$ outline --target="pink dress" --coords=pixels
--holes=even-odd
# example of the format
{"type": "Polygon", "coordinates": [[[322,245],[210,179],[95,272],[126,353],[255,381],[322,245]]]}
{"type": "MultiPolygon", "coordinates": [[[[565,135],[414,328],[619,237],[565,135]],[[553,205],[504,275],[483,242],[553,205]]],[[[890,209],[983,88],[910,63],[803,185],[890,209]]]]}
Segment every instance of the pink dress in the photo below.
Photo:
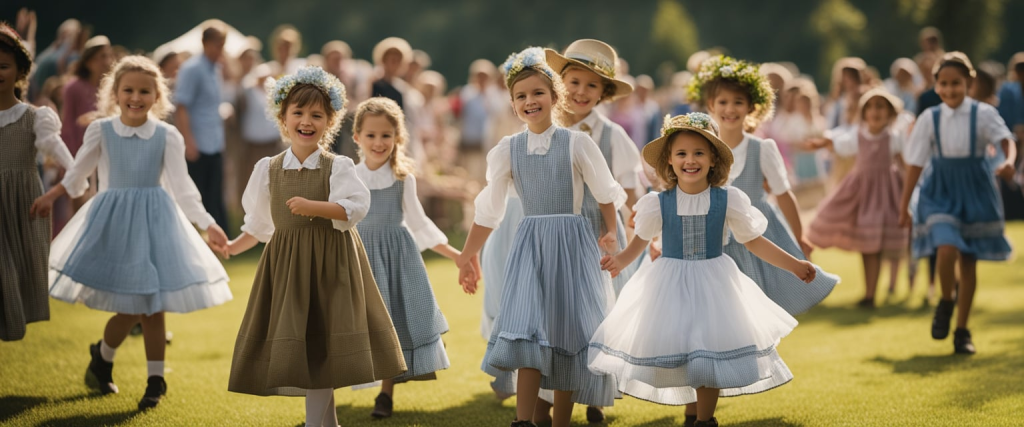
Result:
{"type": "MultiPolygon", "coordinates": [[[[863,129],[856,132],[856,160],[852,171],[841,181],[836,190],[822,201],[818,214],[811,223],[806,237],[813,245],[823,248],[835,247],[845,250],[870,254],[882,252],[889,256],[895,256],[907,250],[909,234],[907,229],[900,227],[898,221],[900,200],[903,184],[901,175],[893,160],[899,146],[890,147],[896,137],[888,131],[876,136],[867,135],[863,129]]],[[[836,149],[841,155],[840,143],[836,140],[836,149]]]]}

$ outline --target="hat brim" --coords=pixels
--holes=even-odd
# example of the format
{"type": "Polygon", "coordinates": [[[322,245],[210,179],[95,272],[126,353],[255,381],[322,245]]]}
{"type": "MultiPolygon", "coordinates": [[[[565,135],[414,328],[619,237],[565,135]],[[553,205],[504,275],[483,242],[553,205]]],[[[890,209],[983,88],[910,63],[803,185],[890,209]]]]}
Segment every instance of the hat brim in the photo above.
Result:
{"type": "Polygon", "coordinates": [[[634,90],[633,86],[626,82],[609,76],[587,64],[581,61],[565,57],[552,49],[545,49],[545,57],[548,64],[555,72],[561,75],[563,70],[569,65],[576,65],[591,71],[614,84],[616,88],[615,94],[610,97],[607,101],[612,101],[630,95],[634,90]]]}
{"type": "Polygon", "coordinates": [[[650,142],[643,147],[642,156],[645,162],[653,168],[657,168],[657,164],[665,145],[672,135],[679,132],[688,131],[696,132],[701,135],[714,145],[718,153],[719,163],[724,163],[723,167],[731,167],[734,161],[732,149],[718,137],[711,133],[702,129],[688,126],[678,128],[676,132],[658,138],[650,142]]]}

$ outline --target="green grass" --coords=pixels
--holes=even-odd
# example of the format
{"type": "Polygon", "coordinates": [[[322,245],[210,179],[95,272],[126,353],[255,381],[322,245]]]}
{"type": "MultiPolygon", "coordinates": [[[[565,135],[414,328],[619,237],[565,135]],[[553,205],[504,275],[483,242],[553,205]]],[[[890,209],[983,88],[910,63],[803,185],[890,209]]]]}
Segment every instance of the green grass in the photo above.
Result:
{"type": "MultiPolygon", "coordinates": [[[[796,377],[790,384],[762,394],[721,400],[717,415],[722,424],[736,426],[818,426],[1019,425],[1024,405],[1024,260],[980,265],[981,282],[971,327],[980,353],[972,357],[953,357],[951,340],[933,341],[928,334],[932,309],[922,305],[924,292],[922,284],[909,296],[903,282],[895,299],[872,312],[853,308],[863,291],[860,255],[822,250],[814,260],[845,280],[824,303],[799,318],[801,325],[781,343],[780,352],[796,377]]],[[[83,385],[88,343],[96,341],[109,314],[53,301],[51,321],[30,326],[25,341],[0,344],[0,425],[34,426],[53,425],[301,425],[304,419],[303,398],[249,396],[226,392],[229,366],[235,336],[245,308],[256,257],[248,256],[227,263],[236,299],[223,306],[186,315],[168,315],[168,329],[174,332],[173,344],[168,347],[166,377],[170,391],[158,409],[143,414],[134,409],[145,388],[145,360],[141,338],[130,337],[118,352],[115,376],[122,393],[109,396],[94,395],[83,385]]],[[[376,390],[336,391],[337,410],[342,426],[506,426],[514,415],[514,398],[500,404],[491,396],[487,376],[478,369],[485,348],[478,325],[482,296],[465,296],[456,285],[457,270],[446,260],[430,259],[428,266],[440,303],[453,329],[445,337],[453,368],[439,374],[439,380],[397,386],[394,418],[376,422],[369,417],[376,390]]],[[[607,412],[611,426],[669,426],[682,424],[682,408],[655,405],[626,397],[607,412]]],[[[1008,229],[1012,241],[1024,246],[1024,224],[1014,224],[1008,229]]],[[[576,407],[574,425],[586,425],[582,408],[576,407]]]]}

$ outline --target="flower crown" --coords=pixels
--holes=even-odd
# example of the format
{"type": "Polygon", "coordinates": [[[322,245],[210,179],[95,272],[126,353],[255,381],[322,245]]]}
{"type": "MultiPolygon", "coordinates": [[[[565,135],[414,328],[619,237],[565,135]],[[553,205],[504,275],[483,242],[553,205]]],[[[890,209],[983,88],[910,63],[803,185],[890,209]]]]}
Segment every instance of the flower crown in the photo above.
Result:
{"type": "Polygon", "coordinates": [[[687,89],[689,99],[693,102],[702,102],[702,90],[708,82],[720,78],[734,80],[748,87],[752,102],[756,106],[762,106],[762,109],[769,109],[774,100],[774,94],[769,82],[760,72],[760,66],[755,64],[722,55],[707,59],[702,63],[696,75],[691,80],[687,89]]]}
{"type": "MultiPolygon", "coordinates": [[[[0,34],[9,38],[16,45],[11,47],[19,50],[30,62],[33,60],[33,56],[30,52],[19,34],[15,29],[11,27],[5,22],[0,21],[0,34]]],[[[18,70],[27,73],[27,70],[18,70]]]]}
{"type": "Polygon", "coordinates": [[[546,63],[544,51],[538,47],[530,47],[521,52],[512,54],[508,58],[500,67],[500,71],[505,75],[505,80],[507,88],[519,73],[528,68],[532,68],[543,73],[553,80],[555,77],[555,73],[546,63]]]}
{"type": "Polygon", "coordinates": [[[272,119],[277,120],[283,102],[294,87],[299,84],[307,84],[315,86],[329,97],[332,109],[336,111],[343,111],[347,102],[345,87],[338,78],[317,66],[307,66],[300,69],[294,74],[285,76],[278,80],[268,78],[265,85],[267,89],[269,104],[268,113],[272,119]]]}
{"type": "Polygon", "coordinates": [[[694,128],[709,132],[717,136],[719,132],[718,126],[708,114],[699,112],[689,113],[689,114],[672,117],[669,115],[665,115],[664,123],[660,134],[664,137],[671,135],[676,132],[690,128],[694,128]]]}

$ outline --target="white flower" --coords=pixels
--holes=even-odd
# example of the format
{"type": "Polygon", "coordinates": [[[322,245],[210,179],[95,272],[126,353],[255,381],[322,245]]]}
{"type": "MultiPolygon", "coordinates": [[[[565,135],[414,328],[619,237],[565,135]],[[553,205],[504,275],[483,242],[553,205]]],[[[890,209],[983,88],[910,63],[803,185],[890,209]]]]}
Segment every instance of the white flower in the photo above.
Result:
{"type": "Polygon", "coordinates": [[[734,70],[732,66],[725,66],[720,69],[720,74],[725,77],[730,77],[734,74],[734,70]]]}

